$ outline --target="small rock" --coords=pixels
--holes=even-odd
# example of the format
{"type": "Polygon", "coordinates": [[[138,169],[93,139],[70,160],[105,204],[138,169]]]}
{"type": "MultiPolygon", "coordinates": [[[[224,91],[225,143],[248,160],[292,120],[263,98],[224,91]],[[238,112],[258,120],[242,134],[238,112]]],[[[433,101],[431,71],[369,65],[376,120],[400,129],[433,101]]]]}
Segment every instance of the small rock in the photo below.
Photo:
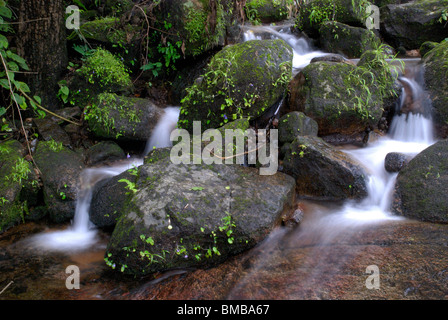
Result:
{"type": "Polygon", "coordinates": [[[395,152],[391,152],[386,155],[385,160],[385,167],[386,171],[393,173],[394,172],[399,172],[403,167],[405,165],[413,158],[411,156],[401,153],[395,152]]]}

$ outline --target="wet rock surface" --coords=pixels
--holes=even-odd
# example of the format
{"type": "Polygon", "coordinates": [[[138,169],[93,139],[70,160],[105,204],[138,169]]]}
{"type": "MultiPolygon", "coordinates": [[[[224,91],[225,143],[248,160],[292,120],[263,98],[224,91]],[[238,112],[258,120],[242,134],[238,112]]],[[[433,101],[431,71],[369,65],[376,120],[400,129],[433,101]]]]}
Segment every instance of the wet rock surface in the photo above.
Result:
{"type": "Polygon", "coordinates": [[[31,234],[44,231],[46,227],[32,223],[24,224],[0,236],[0,289],[6,287],[9,282],[14,282],[1,294],[0,299],[47,299],[170,300],[245,299],[276,300],[299,299],[379,300],[386,299],[415,300],[436,300],[447,299],[448,285],[446,260],[448,235],[448,225],[428,223],[410,220],[382,221],[360,224],[348,231],[345,224],[332,224],[332,215],[311,214],[308,205],[304,220],[298,229],[280,228],[273,232],[268,239],[250,251],[231,258],[219,266],[207,269],[189,270],[179,270],[137,279],[115,278],[103,263],[104,248],[100,246],[87,252],[58,254],[43,253],[36,250],[23,250],[29,244],[24,240],[31,234]],[[79,265],[81,273],[80,290],[67,290],[65,286],[66,277],[65,268],[71,264],[79,265]],[[368,289],[365,285],[370,273],[366,273],[366,267],[376,265],[379,271],[379,289],[368,289]]]}

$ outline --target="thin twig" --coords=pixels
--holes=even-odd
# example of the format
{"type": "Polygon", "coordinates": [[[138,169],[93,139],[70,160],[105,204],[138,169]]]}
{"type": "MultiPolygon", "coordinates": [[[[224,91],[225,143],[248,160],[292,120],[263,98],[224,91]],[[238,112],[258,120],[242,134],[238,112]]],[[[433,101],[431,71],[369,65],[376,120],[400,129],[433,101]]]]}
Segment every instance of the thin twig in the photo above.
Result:
{"type": "Polygon", "coordinates": [[[4,24],[13,25],[27,23],[31,22],[35,22],[45,20],[50,20],[50,18],[40,18],[38,19],[28,20],[24,21],[14,22],[6,22],[0,23],[0,24],[4,24]]]}
{"type": "Polygon", "coordinates": [[[74,124],[78,126],[82,126],[82,124],[78,123],[77,123],[59,115],[50,111],[42,106],[33,99],[26,94],[23,90],[19,89],[20,92],[27,98],[31,101],[33,101],[36,105],[38,107],[44,111],[52,115],[70,123],[74,124]]]}
{"type": "Polygon", "coordinates": [[[14,281],[10,281],[6,287],[0,292],[0,296],[13,282],[14,281]]]}

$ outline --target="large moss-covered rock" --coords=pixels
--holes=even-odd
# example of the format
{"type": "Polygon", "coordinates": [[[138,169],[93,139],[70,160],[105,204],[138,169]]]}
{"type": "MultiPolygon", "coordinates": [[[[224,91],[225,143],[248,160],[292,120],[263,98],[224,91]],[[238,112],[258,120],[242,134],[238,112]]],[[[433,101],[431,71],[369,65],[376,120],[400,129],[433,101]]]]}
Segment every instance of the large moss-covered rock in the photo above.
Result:
{"type": "Polygon", "coordinates": [[[140,98],[120,96],[108,93],[104,93],[97,96],[92,105],[88,107],[85,118],[88,122],[90,130],[98,137],[123,140],[128,140],[146,141],[150,138],[152,131],[157,124],[164,111],[149,100],[140,98]]]}
{"type": "Polygon", "coordinates": [[[395,190],[393,206],[393,211],[398,214],[425,221],[448,223],[448,141],[444,140],[438,142],[424,150],[412,159],[407,165],[403,167],[398,175],[395,190]]]}
{"type": "Polygon", "coordinates": [[[392,4],[382,7],[380,11],[380,32],[386,41],[397,48],[402,46],[408,49],[418,49],[426,41],[434,41],[439,42],[448,37],[448,28],[445,24],[445,21],[441,20],[442,13],[448,6],[448,0],[416,0],[408,3],[400,4],[392,4]]]}
{"type": "Polygon", "coordinates": [[[293,54],[290,46],[284,40],[254,40],[226,47],[214,56],[207,68],[206,72],[194,85],[187,89],[188,94],[183,100],[178,125],[190,131],[192,130],[193,121],[201,121],[203,129],[220,127],[229,121],[244,117],[257,118],[277,102],[285,94],[286,88],[291,76],[293,54]]]}
{"type": "Polygon", "coordinates": [[[435,121],[436,125],[439,129],[439,135],[443,137],[448,137],[448,41],[444,41],[427,53],[423,59],[425,84],[426,84],[426,89],[432,101],[433,109],[433,118],[435,121]]]}
{"type": "Polygon", "coordinates": [[[360,199],[367,196],[366,181],[367,176],[365,168],[362,165],[345,153],[328,144],[318,137],[312,136],[297,136],[295,140],[287,146],[283,163],[283,172],[293,176],[296,180],[296,190],[300,196],[316,199],[327,200],[360,199]]]}
{"type": "Polygon", "coordinates": [[[289,9],[288,4],[286,0],[250,0],[246,2],[245,9],[246,15],[249,20],[264,23],[270,23],[284,20],[288,18],[289,9]]]}
{"type": "Polygon", "coordinates": [[[119,18],[111,17],[104,17],[106,18],[96,19],[91,21],[83,22],[80,26],[80,31],[85,38],[89,40],[93,40],[107,44],[114,45],[119,45],[124,46],[131,43],[133,41],[140,31],[140,29],[135,26],[128,24],[121,24],[119,18]]]}
{"type": "Polygon", "coordinates": [[[109,265],[126,273],[140,276],[159,271],[178,268],[199,267],[207,267],[221,262],[229,257],[252,247],[267,236],[273,229],[281,223],[283,213],[291,207],[294,197],[294,179],[281,173],[269,176],[259,175],[257,169],[234,165],[188,165],[171,163],[169,156],[171,149],[166,149],[165,155],[157,158],[149,157],[144,165],[140,167],[135,187],[137,191],[131,194],[127,205],[113,232],[106,251],[106,260],[109,265]]]}
{"type": "Polygon", "coordinates": [[[34,156],[34,159],[41,173],[45,201],[51,221],[58,223],[66,222],[73,218],[75,213],[76,201],[80,185],[79,177],[84,166],[83,156],[54,141],[42,141],[38,143],[34,156]]]}
{"type": "Polygon", "coordinates": [[[382,116],[382,96],[372,72],[363,68],[348,64],[321,61],[307,65],[291,82],[289,104],[292,109],[303,112],[318,123],[319,135],[343,134],[347,135],[363,133],[368,126],[375,127],[382,116]]]}
{"type": "Polygon", "coordinates": [[[370,30],[358,27],[354,27],[334,21],[328,21],[322,23],[319,30],[320,38],[320,42],[322,46],[322,49],[328,52],[337,53],[341,54],[349,58],[359,58],[365,51],[378,48],[382,41],[370,30]]]}
{"type": "MultiPolygon", "coordinates": [[[[183,53],[188,57],[199,55],[209,50],[219,47],[224,46],[225,42],[226,30],[229,12],[225,1],[221,0],[210,1],[198,0],[166,0],[155,3],[144,3],[140,5],[141,10],[132,10],[133,24],[139,26],[143,25],[146,29],[146,22],[149,16],[151,20],[151,26],[156,29],[165,31],[157,34],[154,38],[154,42],[150,44],[151,47],[160,44],[160,36],[162,36],[172,45],[174,49],[180,51],[180,46],[176,44],[183,44],[183,53]],[[142,10],[146,12],[146,17],[142,10]]],[[[154,28],[150,32],[154,32],[154,28]]]]}
{"type": "Polygon", "coordinates": [[[355,0],[313,0],[303,3],[300,7],[296,23],[299,29],[303,30],[310,36],[314,38],[318,38],[321,23],[328,21],[336,21],[353,26],[361,27],[365,26],[366,16],[366,9],[371,3],[367,1],[355,0]]]}

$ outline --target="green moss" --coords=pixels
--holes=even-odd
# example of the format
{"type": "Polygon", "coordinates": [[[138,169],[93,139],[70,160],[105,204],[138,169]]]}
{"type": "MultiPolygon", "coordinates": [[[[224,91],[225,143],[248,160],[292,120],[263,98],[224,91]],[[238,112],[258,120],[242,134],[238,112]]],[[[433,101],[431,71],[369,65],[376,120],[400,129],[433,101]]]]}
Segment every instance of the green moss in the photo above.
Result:
{"type": "Polygon", "coordinates": [[[94,102],[86,108],[84,119],[88,121],[91,130],[101,136],[109,136],[112,132],[116,132],[116,139],[123,133],[119,132],[124,128],[118,128],[115,123],[115,114],[118,114],[119,119],[123,119],[130,123],[138,124],[142,115],[133,108],[134,102],[132,98],[128,99],[123,99],[113,93],[103,93],[98,95],[96,101],[94,102]]]}
{"type": "Polygon", "coordinates": [[[101,48],[97,48],[92,56],[88,57],[81,68],[78,71],[90,84],[99,86],[103,91],[112,92],[116,92],[116,91],[130,88],[132,84],[129,73],[122,61],[107,50],[101,48]]]}
{"type": "Polygon", "coordinates": [[[282,40],[266,40],[264,41],[249,41],[236,45],[227,47],[215,55],[208,66],[205,74],[201,77],[202,81],[186,89],[187,94],[182,101],[181,114],[178,126],[191,131],[192,125],[188,119],[205,120],[202,124],[203,129],[220,127],[231,121],[243,118],[255,118],[265,112],[285,90],[291,76],[292,62],[285,58],[292,55],[282,40]],[[256,61],[252,58],[256,56],[256,61]]]}
{"type": "Polygon", "coordinates": [[[123,46],[128,43],[128,39],[131,38],[139,32],[138,28],[130,25],[120,26],[120,18],[110,17],[106,17],[104,18],[85,22],[81,24],[80,29],[82,33],[87,39],[94,40],[106,43],[118,44],[123,46]]]}
{"type": "Polygon", "coordinates": [[[218,45],[225,35],[226,28],[225,21],[225,12],[220,0],[216,1],[216,24],[212,33],[208,24],[208,19],[210,15],[208,2],[202,3],[202,7],[200,10],[193,2],[189,1],[184,3],[184,9],[186,13],[186,20],[184,26],[186,32],[187,46],[188,51],[191,51],[193,56],[201,54],[210,49],[218,45]]]}
{"type": "Polygon", "coordinates": [[[293,0],[250,0],[246,2],[245,11],[247,18],[254,24],[274,22],[283,20],[288,17],[288,7],[293,5],[293,0]]]}

